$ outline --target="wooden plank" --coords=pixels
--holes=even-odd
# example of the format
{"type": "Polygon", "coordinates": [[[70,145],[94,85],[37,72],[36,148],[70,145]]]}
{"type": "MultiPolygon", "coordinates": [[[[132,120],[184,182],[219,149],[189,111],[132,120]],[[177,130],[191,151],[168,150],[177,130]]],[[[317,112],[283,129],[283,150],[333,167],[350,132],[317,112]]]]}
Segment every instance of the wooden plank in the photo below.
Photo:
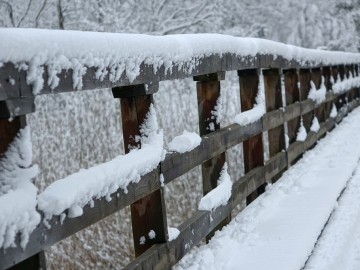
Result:
{"type": "MultiPolygon", "coordinates": [[[[255,104],[259,86],[259,70],[255,69],[251,69],[245,70],[238,71],[240,89],[241,111],[245,111],[249,110],[253,108],[255,104]]],[[[262,137],[262,133],[261,133],[248,140],[244,141],[243,146],[244,169],[245,173],[250,171],[258,166],[264,166],[264,154],[262,137]]],[[[247,204],[251,203],[256,197],[265,191],[265,186],[261,186],[259,189],[247,198],[247,204]]]]}
{"type": "MultiPolygon", "coordinates": [[[[282,98],[280,76],[280,69],[266,69],[268,70],[263,70],[265,93],[266,108],[267,112],[270,112],[277,109],[282,108],[283,104],[282,103],[282,98]]],[[[269,156],[270,158],[274,156],[281,151],[285,149],[285,140],[284,125],[282,124],[268,131],[269,149],[269,156]]],[[[283,118],[281,118],[281,122],[284,123],[283,118]]]]}
{"type": "MultiPolygon", "coordinates": [[[[318,89],[321,87],[322,79],[322,69],[318,68],[312,69],[311,70],[311,79],[314,83],[317,90],[318,89]]],[[[324,104],[318,104],[315,109],[314,112],[315,115],[320,123],[325,121],[325,108],[324,104]]]]}
{"type": "Polygon", "coordinates": [[[301,107],[303,124],[308,133],[309,130],[312,122],[313,114],[311,111],[314,109],[315,104],[312,100],[308,100],[308,95],[310,90],[310,86],[311,74],[310,69],[299,69],[299,74],[300,89],[300,93],[301,107]]]}
{"type": "MultiPolygon", "coordinates": [[[[157,190],[132,204],[131,207],[131,211],[133,234],[135,252],[135,256],[138,256],[147,250],[155,243],[165,242],[168,237],[166,211],[162,188],[157,190]],[[155,237],[149,237],[149,233],[151,230],[155,232],[155,237]],[[145,242],[141,239],[146,239],[145,242]]],[[[152,102],[152,95],[145,95],[147,96],[126,97],[120,98],[121,105],[122,127],[123,131],[125,152],[127,153],[134,147],[136,147],[141,143],[136,140],[136,137],[140,136],[140,129],[145,120],[152,102]]],[[[121,89],[116,89],[116,91],[122,92],[121,89]]],[[[123,91],[131,91],[128,88],[123,91]]]]}
{"type": "Polygon", "coordinates": [[[8,99],[9,100],[0,101],[0,119],[7,119],[35,112],[35,105],[34,101],[35,97],[26,97],[28,98],[8,99]]]}
{"type": "MultiPolygon", "coordinates": [[[[283,71],[284,76],[285,98],[286,108],[289,106],[293,105],[295,103],[300,101],[300,94],[298,84],[298,77],[297,70],[295,69],[289,69],[283,71]]],[[[287,126],[288,134],[289,144],[292,144],[296,139],[297,132],[300,126],[300,117],[297,117],[296,118],[287,122],[287,126]]],[[[298,109],[299,116],[300,116],[300,103],[296,103],[299,104],[298,109]]]]}
{"type": "Polygon", "coordinates": [[[36,254],[17,264],[12,267],[11,267],[7,270],[22,270],[27,269],[45,270],[47,269],[46,262],[45,252],[43,251],[41,252],[36,254]]]}
{"type": "MultiPolygon", "coordinates": [[[[225,72],[209,74],[201,76],[193,77],[196,82],[197,93],[200,136],[204,136],[220,129],[220,124],[214,112],[216,111],[217,102],[220,96],[220,80],[225,79],[225,72]]],[[[216,187],[223,167],[225,163],[225,151],[216,156],[206,161],[202,164],[202,173],[203,195],[205,195],[216,187]]],[[[231,214],[213,230],[206,238],[207,243],[215,233],[215,231],[220,229],[231,221],[231,214]]]]}
{"type": "MultiPolygon", "coordinates": [[[[187,62],[173,65],[171,72],[169,73],[165,63],[159,67],[155,67],[144,62],[139,65],[139,75],[133,80],[129,81],[125,69],[122,73],[118,81],[112,81],[107,74],[103,79],[97,79],[97,68],[88,66],[82,79],[83,86],[80,90],[87,90],[105,88],[111,88],[129,85],[138,85],[161,81],[185,78],[224,71],[272,67],[277,68],[306,68],[310,67],[321,66],[322,64],[315,61],[299,62],[295,60],[290,60],[285,59],[281,56],[274,57],[273,55],[263,54],[258,54],[254,56],[246,56],[229,53],[224,53],[194,58],[187,62]]],[[[26,79],[26,71],[23,70],[19,71],[15,65],[11,63],[4,63],[0,70],[0,100],[4,100],[11,98],[27,97],[32,94],[32,86],[27,84],[26,79]]],[[[47,83],[49,76],[47,66],[43,66],[43,75],[44,85],[40,94],[59,93],[73,91],[77,91],[80,89],[74,89],[73,79],[73,69],[63,70],[58,74],[59,80],[59,85],[53,90],[47,83]]],[[[105,70],[110,74],[109,70],[105,70]]]]}

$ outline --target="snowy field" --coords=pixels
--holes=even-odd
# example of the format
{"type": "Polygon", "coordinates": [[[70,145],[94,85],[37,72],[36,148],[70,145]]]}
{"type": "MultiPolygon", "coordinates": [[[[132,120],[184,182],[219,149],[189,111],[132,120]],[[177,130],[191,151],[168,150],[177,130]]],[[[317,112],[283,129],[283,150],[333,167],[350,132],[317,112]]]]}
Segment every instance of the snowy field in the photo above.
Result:
{"type": "Polygon", "coordinates": [[[209,244],[194,249],[179,262],[175,269],[179,270],[188,269],[239,269],[240,264],[242,269],[282,269],[287,270],[294,269],[359,269],[360,231],[358,224],[360,217],[360,170],[359,166],[360,152],[360,146],[356,143],[360,129],[360,108],[351,113],[339,126],[318,143],[314,149],[305,153],[303,158],[286,172],[275,184],[268,186],[266,192],[234,218],[232,222],[221,231],[217,232],[209,244]],[[323,230],[325,223],[327,227],[323,230]]]}

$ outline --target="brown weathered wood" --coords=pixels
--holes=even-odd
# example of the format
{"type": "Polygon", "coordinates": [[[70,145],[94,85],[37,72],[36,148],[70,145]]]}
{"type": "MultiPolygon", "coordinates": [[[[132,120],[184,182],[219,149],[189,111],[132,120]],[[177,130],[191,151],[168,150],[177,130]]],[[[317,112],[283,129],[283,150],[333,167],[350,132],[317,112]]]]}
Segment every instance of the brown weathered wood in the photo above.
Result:
{"type": "MultiPolygon", "coordinates": [[[[307,99],[310,89],[311,74],[310,69],[299,69],[299,73],[300,91],[300,100],[303,101],[307,100],[307,99]]],[[[312,124],[313,113],[311,112],[314,108],[314,103],[311,99],[311,101],[307,101],[312,104],[311,105],[311,110],[309,111],[303,106],[303,102],[302,101],[301,107],[303,124],[307,132],[310,130],[311,122],[312,124]]]]}
{"type": "MultiPolygon", "coordinates": [[[[322,68],[322,74],[324,79],[324,83],[328,94],[329,92],[332,88],[332,84],[330,78],[332,73],[331,69],[332,68],[328,66],[322,68]]],[[[325,119],[328,119],[330,117],[330,113],[332,108],[333,102],[331,101],[329,102],[325,102],[324,107],[324,115],[325,119]]]]}
{"type": "MultiPolygon", "coordinates": [[[[295,69],[289,69],[283,71],[284,76],[285,98],[286,106],[288,106],[296,102],[300,102],[300,94],[298,86],[298,77],[297,70],[295,69]]],[[[293,143],[296,139],[297,132],[300,126],[300,117],[298,117],[294,119],[287,122],[288,135],[289,145],[293,143]]]]}
{"type": "MultiPolygon", "coordinates": [[[[279,69],[269,69],[267,70],[263,70],[264,81],[265,95],[266,107],[266,111],[269,112],[282,108],[282,98],[280,77],[280,73],[279,69]]],[[[281,151],[285,149],[284,124],[279,125],[279,126],[268,131],[269,149],[269,157],[272,157],[281,151]]]]}
{"type": "MultiPolygon", "coordinates": [[[[203,136],[220,129],[220,124],[215,114],[217,103],[220,96],[220,80],[225,79],[225,73],[221,72],[222,73],[206,74],[208,75],[193,77],[196,82],[199,118],[199,125],[200,135],[203,136]]],[[[203,194],[205,195],[216,187],[222,169],[225,163],[225,152],[222,152],[217,156],[208,160],[202,164],[202,172],[203,194]]],[[[215,232],[230,222],[231,218],[231,214],[217,227],[206,238],[207,242],[211,239],[215,232]]]]}
{"type": "MultiPolygon", "coordinates": [[[[311,69],[311,79],[314,83],[317,90],[318,89],[321,87],[322,79],[322,70],[319,68],[315,68],[311,69]]],[[[314,111],[314,114],[317,118],[319,122],[319,123],[324,122],[325,118],[325,114],[324,110],[325,110],[324,104],[321,104],[317,106],[314,111]]]]}
{"type": "MultiPolygon", "coordinates": [[[[131,210],[134,244],[135,252],[135,256],[138,256],[147,250],[155,243],[165,242],[168,238],[166,212],[164,198],[162,189],[159,189],[139,200],[131,205],[131,210]],[[148,235],[151,230],[155,231],[155,236],[152,240],[148,235]],[[145,244],[141,239],[145,238],[145,244]]],[[[146,95],[148,96],[125,97],[120,99],[121,105],[122,125],[123,129],[125,152],[127,153],[134,147],[138,147],[140,142],[137,139],[140,135],[140,127],[143,124],[152,102],[152,95],[146,95]]],[[[115,92],[121,92],[121,89],[117,89],[115,92]]],[[[124,89],[128,91],[132,90],[124,89]]]]}
{"type": "MultiPolygon", "coordinates": [[[[241,111],[243,112],[249,110],[253,108],[256,102],[256,97],[258,93],[259,85],[259,70],[255,69],[251,69],[247,70],[242,70],[238,71],[240,89],[241,111]]],[[[244,141],[243,146],[244,172],[246,173],[258,166],[264,166],[264,154],[262,137],[262,133],[261,133],[248,140],[244,141]]],[[[252,202],[256,197],[265,191],[265,186],[261,186],[252,194],[248,196],[247,201],[248,204],[252,202]]]]}
{"type": "Polygon", "coordinates": [[[35,112],[35,102],[34,104],[35,97],[30,97],[26,98],[10,99],[4,101],[0,101],[0,119],[6,119],[27,114],[34,112],[35,112]]]}
{"type": "Polygon", "coordinates": [[[12,267],[11,267],[7,270],[22,270],[27,269],[32,270],[30,269],[39,270],[47,270],[45,252],[43,251],[41,252],[36,254],[17,264],[12,267]]]}

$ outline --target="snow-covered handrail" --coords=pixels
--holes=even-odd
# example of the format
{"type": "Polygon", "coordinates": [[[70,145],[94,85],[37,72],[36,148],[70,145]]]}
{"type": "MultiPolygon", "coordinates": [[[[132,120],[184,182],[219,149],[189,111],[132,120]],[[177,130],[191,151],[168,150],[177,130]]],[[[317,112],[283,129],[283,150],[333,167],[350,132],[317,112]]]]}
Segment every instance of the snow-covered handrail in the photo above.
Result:
{"type": "MultiPolygon", "coordinates": [[[[186,252],[227,220],[232,209],[245,199],[250,203],[263,189],[265,184],[273,181],[340,121],[350,110],[359,105],[360,88],[359,72],[360,54],[311,50],[261,39],[243,38],[212,34],[160,36],[25,29],[0,29],[0,132],[5,136],[0,142],[0,172],[7,176],[0,178],[0,195],[4,206],[9,196],[15,202],[18,195],[26,191],[12,192],[18,185],[11,182],[11,176],[19,174],[22,187],[27,186],[32,192],[28,194],[31,204],[19,204],[17,209],[26,209],[26,213],[18,213],[22,222],[15,226],[17,216],[4,220],[7,213],[11,213],[11,206],[0,212],[0,270],[5,269],[28,258],[41,257],[44,249],[129,205],[133,206],[133,230],[136,255],[142,255],[129,265],[127,269],[139,269],[143,266],[157,268],[168,268],[175,264],[186,252]],[[120,99],[126,155],[118,157],[108,162],[60,179],[38,195],[31,180],[36,170],[27,157],[27,163],[11,165],[6,150],[18,131],[25,126],[25,115],[35,110],[33,103],[35,95],[107,87],[112,87],[114,97],[120,99]],[[152,105],[152,94],[157,92],[160,81],[184,78],[193,77],[197,82],[200,138],[197,134],[185,133],[176,137],[170,145],[171,152],[164,154],[162,133],[156,122],[156,113],[152,105]],[[203,165],[204,196],[194,217],[182,224],[176,234],[168,238],[163,192],[163,186],[199,165],[203,165]],[[237,70],[240,82],[241,113],[236,116],[232,125],[220,129],[216,111],[222,109],[219,103],[220,81],[225,79],[225,71],[237,70]],[[243,141],[245,175],[236,181],[228,175],[224,152],[243,141]],[[268,131],[269,159],[265,162],[261,134],[268,131]],[[282,104],[281,79],[284,83],[287,104],[282,104]],[[150,209],[150,215],[136,214],[140,209],[150,209]],[[288,131],[285,137],[284,126],[286,122],[288,131]],[[156,247],[149,249],[154,243],[159,243],[156,247]]],[[[28,152],[30,145],[26,142],[27,155],[22,155],[21,143],[11,147],[21,158],[32,156],[28,152]]],[[[30,133],[28,128],[19,135],[30,133]]]]}
{"type": "Polygon", "coordinates": [[[257,38],[246,38],[215,34],[200,34],[157,36],[134,34],[127,34],[31,29],[7,29],[0,29],[0,101],[16,97],[56,92],[69,91],[69,87],[75,90],[111,87],[133,84],[139,84],[207,74],[219,71],[237,70],[247,68],[265,68],[270,67],[293,68],[301,68],[360,63],[360,54],[308,49],[257,38]]]}

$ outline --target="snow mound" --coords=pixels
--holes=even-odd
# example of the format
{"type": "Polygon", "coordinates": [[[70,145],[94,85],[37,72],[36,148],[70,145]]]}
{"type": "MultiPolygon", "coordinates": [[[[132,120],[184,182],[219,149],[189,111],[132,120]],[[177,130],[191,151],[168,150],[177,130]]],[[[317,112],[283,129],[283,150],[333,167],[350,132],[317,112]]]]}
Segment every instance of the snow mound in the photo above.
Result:
{"type": "Polygon", "coordinates": [[[168,149],[169,147],[169,151],[173,151],[181,153],[184,153],[192,150],[201,144],[201,137],[197,134],[194,132],[189,132],[185,130],[182,135],[177,136],[173,138],[173,139],[169,144],[168,149]]]}
{"type": "Polygon", "coordinates": [[[220,178],[219,178],[217,187],[205,195],[200,201],[198,209],[201,210],[211,211],[215,209],[221,205],[226,205],[231,196],[232,184],[232,182],[230,176],[227,171],[227,164],[225,163],[221,172],[220,178]]]}
{"type": "Polygon", "coordinates": [[[260,74],[259,78],[259,82],[258,93],[255,99],[256,103],[252,109],[248,110],[236,115],[234,121],[238,124],[242,126],[245,126],[250,124],[258,120],[266,113],[265,96],[264,79],[262,74],[260,74]]]}
{"type": "Polygon", "coordinates": [[[324,82],[324,77],[322,77],[320,89],[316,89],[316,87],[313,81],[310,81],[311,87],[310,92],[309,90],[308,98],[311,99],[317,103],[315,104],[319,104],[325,101],[326,97],[326,88],[324,82]]]}

